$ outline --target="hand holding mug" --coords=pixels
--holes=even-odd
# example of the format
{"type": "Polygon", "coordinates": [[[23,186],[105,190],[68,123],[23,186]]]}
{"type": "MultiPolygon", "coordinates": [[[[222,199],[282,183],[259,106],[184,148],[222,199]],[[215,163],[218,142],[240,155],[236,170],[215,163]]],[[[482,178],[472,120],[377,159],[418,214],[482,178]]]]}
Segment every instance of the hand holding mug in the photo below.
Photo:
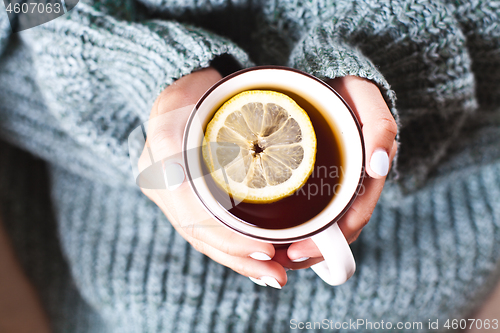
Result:
{"type": "MultiPolygon", "coordinates": [[[[206,90],[220,79],[220,75],[211,68],[196,72],[178,80],[164,91],[154,104],[151,116],[150,129],[148,129],[148,143],[150,151],[159,158],[167,158],[165,168],[170,190],[143,190],[164,212],[179,233],[199,251],[239,273],[252,278],[258,283],[279,287],[286,283],[286,274],[283,266],[295,269],[308,267],[322,260],[321,255],[310,238],[304,241],[294,243],[288,249],[288,256],[283,256],[280,249],[276,250],[272,244],[250,239],[222,226],[203,209],[185,181],[184,166],[179,154],[182,150],[182,135],[193,104],[197,102],[206,90]],[[293,262],[289,259],[299,259],[304,257],[313,258],[300,263],[293,262]],[[155,124],[154,119],[160,115],[162,120],[155,124]],[[274,260],[262,260],[271,258],[274,260]]],[[[357,236],[368,219],[380,194],[384,179],[377,180],[370,178],[364,178],[365,193],[356,200],[351,208],[338,223],[348,240],[357,236]]],[[[362,127],[367,143],[367,155],[373,152],[372,146],[378,148],[380,140],[370,140],[371,137],[379,137],[380,132],[370,132],[367,128],[376,128],[374,118],[366,118],[363,112],[367,106],[354,97],[349,101],[349,95],[355,82],[362,79],[354,78],[347,82],[338,81],[336,88],[353,107],[359,119],[365,120],[374,126],[362,127]]],[[[365,96],[371,96],[376,103],[383,102],[387,112],[381,115],[381,122],[386,122],[388,110],[378,90],[372,83],[363,80],[363,84],[372,85],[376,90],[365,90],[365,96]]],[[[392,138],[392,144],[390,152],[391,160],[395,153],[394,128],[387,128],[387,142],[392,138]]],[[[372,168],[367,168],[368,174],[381,178],[373,173],[372,168]]],[[[376,109],[372,114],[381,113],[382,109],[376,109]]]]}
{"type": "Polygon", "coordinates": [[[206,68],[188,75],[178,80],[163,91],[153,105],[148,126],[147,145],[139,161],[139,170],[145,169],[150,162],[149,153],[153,155],[155,160],[166,159],[164,167],[166,172],[167,189],[141,189],[145,194],[160,207],[178,233],[198,251],[206,255],[215,261],[243,275],[264,281],[269,285],[279,288],[286,284],[287,278],[285,270],[281,264],[271,260],[275,253],[274,245],[253,240],[238,234],[226,228],[207,214],[194,195],[185,178],[183,162],[181,157],[183,135],[187,120],[195,104],[206,91],[222,77],[214,68],[206,68]]]}
{"type": "MultiPolygon", "coordinates": [[[[338,92],[341,96],[351,107],[361,125],[365,142],[365,151],[367,164],[366,169],[368,176],[364,178],[363,183],[364,190],[358,196],[348,211],[337,223],[350,244],[356,240],[364,227],[369,221],[382,191],[389,170],[398,148],[395,138],[398,130],[397,125],[378,87],[372,81],[353,76],[348,76],[326,81],[330,86],[338,92]]],[[[291,245],[288,249],[287,254],[290,259],[309,258],[315,259],[322,258],[321,253],[312,240],[308,239],[291,245]]]]}

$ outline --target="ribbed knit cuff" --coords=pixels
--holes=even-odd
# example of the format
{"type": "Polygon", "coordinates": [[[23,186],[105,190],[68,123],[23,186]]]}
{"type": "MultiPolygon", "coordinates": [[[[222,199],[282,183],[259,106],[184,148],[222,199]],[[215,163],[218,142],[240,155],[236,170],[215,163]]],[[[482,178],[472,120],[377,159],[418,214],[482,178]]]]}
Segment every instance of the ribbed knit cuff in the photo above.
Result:
{"type": "Polygon", "coordinates": [[[174,80],[183,76],[189,74],[195,70],[208,67],[214,59],[222,55],[230,56],[233,60],[237,62],[241,68],[253,65],[245,52],[229,40],[197,27],[182,25],[178,23],[154,20],[144,23],[150,30],[154,34],[153,38],[160,37],[163,41],[160,48],[154,50],[162,57],[174,66],[170,73],[166,73],[164,81],[159,87],[159,93],[174,80]]]}
{"type": "Polygon", "coordinates": [[[289,66],[305,71],[321,79],[330,79],[352,75],[368,79],[372,81],[378,85],[396,121],[398,121],[398,115],[395,106],[396,95],[384,77],[378,70],[376,66],[357,49],[348,45],[342,41],[336,40],[332,31],[333,26],[329,24],[324,24],[313,29],[296,45],[289,58],[289,66]]]}

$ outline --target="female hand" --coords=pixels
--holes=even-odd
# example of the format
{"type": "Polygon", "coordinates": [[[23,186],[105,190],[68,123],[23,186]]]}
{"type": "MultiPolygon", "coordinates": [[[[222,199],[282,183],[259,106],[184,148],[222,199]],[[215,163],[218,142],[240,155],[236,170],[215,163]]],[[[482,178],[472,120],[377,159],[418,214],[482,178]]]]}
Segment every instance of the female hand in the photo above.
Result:
{"type": "MultiPolygon", "coordinates": [[[[349,105],[355,113],[362,128],[365,143],[366,155],[366,171],[367,175],[364,179],[361,193],[354,202],[352,206],[340,220],[338,224],[349,243],[355,241],[364,227],[369,221],[385,183],[385,179],[397,150],[397,143],[395,139],[397,132],[397,125],[379,89],[375,84],[368,80],[353,76],[331,79],[327,83],[335,89],[349,105]]],[[[294,269],[308,267],[323,257],[312,240],[308,239],[291,245],[287,249],[287,256],[280,254],[276,256],[281,264],[294,269]]]]}
{"type": "Polygon", "coordinates": [[[249,239],[230,230],[211,218],[200,205],[186,181],[182,162],[180,157],[183,132],[189,115],[198,99],[215,83],[221,79],[221,75],[213,68],[207,68],[188,75],[178,80],[163,91],[157,99],[152,109],[148,126],[147,140],[146,144],[148,148],[144,150],[139,162],[139,170],[145,169],[149,162],[149,154],[153,155],[155,161],[163,160],[164,169],[168,188],[164,190],[154,190],[142,189],[145,194],[160,207],[176,230],[198,251],[206,255],[215,261],[245,276],[249,277],[258,284],[267,285],[278,288],[286,284],[287,278],[284,268],[278,262],[270,260],[276,254],[273,245],[249,239]]]}
{"type": "MultiPolygon", "coordinates": [[[[279,287],[286,283],[286,274],[283,267],[295,269],[306,268],[322,260],[322,255],[311,240],[294,243],[288,247],[279,247],[275,249],[272,245],[248,239],[225,228],[208,216],[194,197],[185,181],[178,188],[167,190],[142,190],[160,207],[179,233],[200,252],[243,275],[251,277],[257,284],[266,281],[268,285],[279,287]],[[260,261],[253,258],[266,259],[272,258],[272,261],[260,261]]],[[[353,109],[361,123],[366,145],[368,177],[363,181],[364,193],[358,197],[351,208],[338,223],[349,242],[354,241],[369,220],[381,192],[390,164],[397,150],[397,145],[394,139],[397,132],[397,127],[391,114],[377,87],[369,81],[355,77],[334,79],[329,82],[342,96],[353,109]]],[[[193,105],[209,87],[220,79],[219,73],[213,69],[209,68],[184,77],[166,89],[159,97],[153,107],[148,134],[148,145],[156,157],[155,160],[167,158],[167,179],[173,178],[178,173],[184,181],[184,171],[179,158],[171,158],[181,152],[182,133],[193,105]],[[155,123],[155,117],[162,120],[155,123]]]]}

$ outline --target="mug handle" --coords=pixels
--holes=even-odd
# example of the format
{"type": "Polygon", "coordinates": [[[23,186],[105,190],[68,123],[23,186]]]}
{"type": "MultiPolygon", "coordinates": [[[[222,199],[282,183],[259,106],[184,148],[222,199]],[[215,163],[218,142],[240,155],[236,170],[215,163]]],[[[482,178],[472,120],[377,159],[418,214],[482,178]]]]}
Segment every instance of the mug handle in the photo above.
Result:
{"type": "Polygon", "coordinates": [[[349,245],[337,223],[335,223],[325,230],[311,237],[311,238],[317,246],[322,254],[325,260],[321,262],[311,266],[314,272],[324,281],[330,285],[335,286],[343,284],[352,276],[355,271],[356,267],[355,261],[349,245]]]}

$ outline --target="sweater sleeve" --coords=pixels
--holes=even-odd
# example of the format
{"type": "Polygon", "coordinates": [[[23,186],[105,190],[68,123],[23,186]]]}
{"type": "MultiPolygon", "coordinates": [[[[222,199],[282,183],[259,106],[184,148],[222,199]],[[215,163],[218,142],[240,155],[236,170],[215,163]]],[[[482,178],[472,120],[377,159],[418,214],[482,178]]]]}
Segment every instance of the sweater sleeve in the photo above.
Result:
{"type": "Polygon", "coordinates": [[[401,1],[397,2],[377,1],[345,1],[323,11],[320,20],[305,33],[291,52],[289,65],[309,72],[324,79],[348,75],[355,75],[373,80],[380,87],[391,110],[398,122],[400,147],[398,157],[398,169],[401,184],[408,189],[419,187],[444,155],[451,142],[456,138],[467,116],[477,108],[474,92],[474,79],[471,69],[471,61],[464,34],[449,8],[436,1],[401,1]]]}
{"type": "MultiPolygon", "coordinates": [[[[81,2],[65,16],[18,34],[29,48],[34,70],[33,76],[45,106],[43,112],[33,110],[22,116],[33,119],[24,121],[24,132],[29,131],[31,135],[21,137],[23,131],[10,131],[9,140],[19,142],[34,153],[54,163],[60,164],[63,155],[68,158],[62,163],[64,167],[70,165],[67,160],[92,159],[100,163],[88,163],[84,175],[109,184],[134,184],[129,156],[128,137],[130,133],[148,119],[151,107],[158,94],[173,81],[198,69],[209,66],[211,60],[220,54],[229,54],[244,67],[250,65],[249,59],[243,51],[228,40],[196,27],[168,20],[140,20],[136,22],[118,19],[93,5],[81,2]],[[30,142],[52,147],[66,145],[70,139],[74,144],[63,153],[45,154],[49,149],[42,147],[34,148],[30,142]],[[60,132],[60,141],[46,140],[47,133],[60,132]],[[38,127],[28,126],[36,122],[38,127]]],[[[82,168],[70,170],[82,175],[82,168]]]]}
{"type": "Polygon", "coordinates": [[[476,91],[478,102],[480,106],[478,111],[484,116],[495,112],[500,104],[500,1],[477,1],[455,0],[446,0],[465,34],[469,51],[472,61],[472,68],[476,82],[476,91]]]}

